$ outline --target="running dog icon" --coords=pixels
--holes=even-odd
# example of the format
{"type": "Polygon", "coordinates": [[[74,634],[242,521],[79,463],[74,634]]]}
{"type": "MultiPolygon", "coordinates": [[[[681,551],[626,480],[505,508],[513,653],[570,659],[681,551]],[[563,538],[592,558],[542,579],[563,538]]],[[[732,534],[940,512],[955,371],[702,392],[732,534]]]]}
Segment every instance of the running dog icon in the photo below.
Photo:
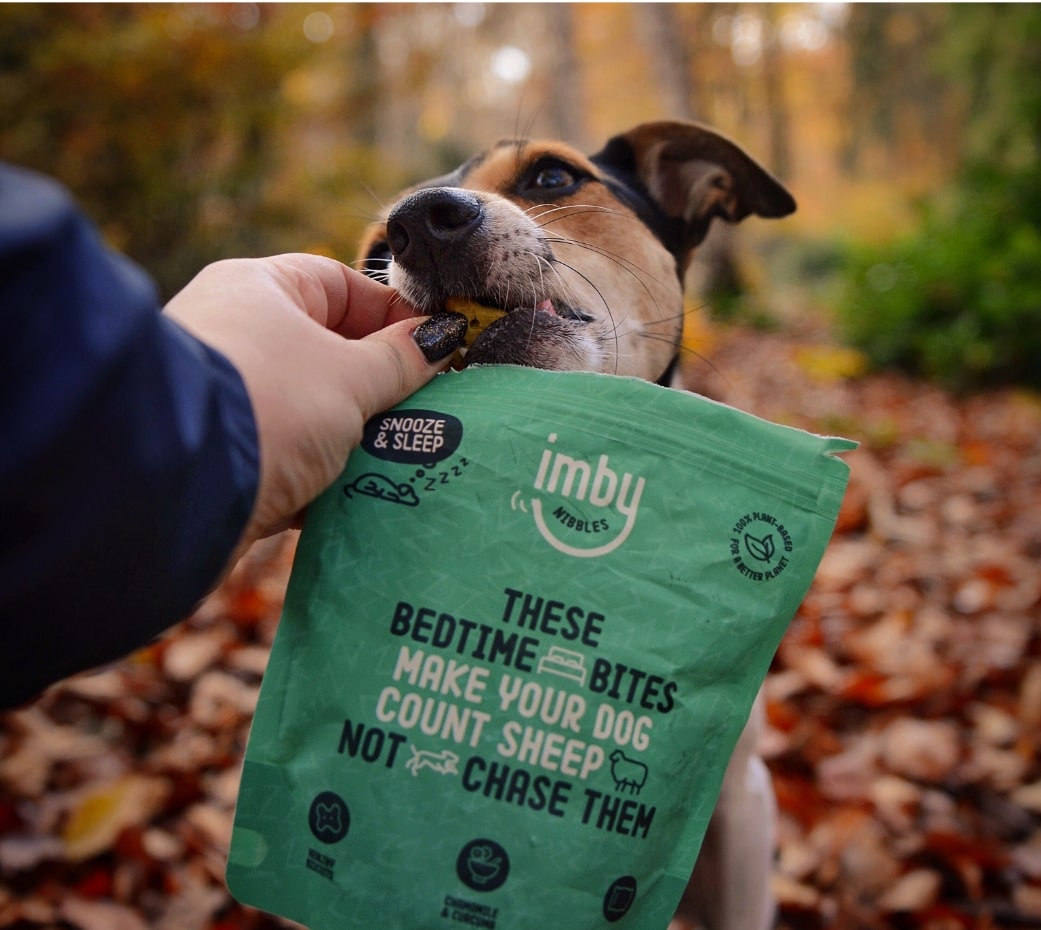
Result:
{"type": "Polygon", "coordinates": [[[458,775],[458,768],[459,756],[453,752],[446,749],[439,753],[428,751],[419,750],[412,744],[410,748],[412,756],[406,764],[406,768],[412,772],[413,776],[418,776],[420,769],[427,767],[443,775],[449,774],[458,775]]]}

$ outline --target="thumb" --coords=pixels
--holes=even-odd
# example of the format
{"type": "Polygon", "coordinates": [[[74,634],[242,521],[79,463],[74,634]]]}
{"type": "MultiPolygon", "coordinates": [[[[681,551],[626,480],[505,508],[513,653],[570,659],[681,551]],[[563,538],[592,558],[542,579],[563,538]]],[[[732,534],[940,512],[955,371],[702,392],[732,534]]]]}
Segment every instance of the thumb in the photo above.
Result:
{"type": "Polygon", "coordinates": [[[351,389],[364,420],[399,403],[432,379],[434,375],[448,367],[454,352],[463,342],[466,330],[466,319],[458,315],[424,319],[412,318],[387,326],[351,343],[354,355],[346,372],[351,380],[351,389]]]}

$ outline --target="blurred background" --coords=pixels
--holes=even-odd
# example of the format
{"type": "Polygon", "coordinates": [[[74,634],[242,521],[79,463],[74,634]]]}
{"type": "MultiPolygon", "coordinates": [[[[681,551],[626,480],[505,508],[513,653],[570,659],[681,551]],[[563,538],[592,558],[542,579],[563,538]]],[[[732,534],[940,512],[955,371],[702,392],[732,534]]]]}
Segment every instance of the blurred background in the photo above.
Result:
{"type": "Polygon", "coordinates": [[[885,4],[205,4],[8,4],[0,12],[0,152],[4,158],[51,173],[70,186],[113,243],[151,271],[168,297],[207,261],[226,256],[313,249],[351,260],[359,230],[398,188],[450,168],[498,138],[520,134],[556,136],[594,152],[609,136],[647,118],[694,118],[712,124],[741,143],[792,188],[800,211],[785,224],[746,224],[736,266],[710,276],[717,312],[803,318],[818,310],[838,317],[844,336],[879,362],[919,369],[958,385],[1041,376],[1038,311],[1041,301],[1037,150],[1041,129],[1041,15],[1035,5],[885,4]],[[755,293],[755,285],[767,276],[782,294],[755,293]],[[809,284],[794,307],[785,285],[809,284]],[[822,287],[847,283],[845,294],[822,287]]]}
{"type": "MultiPolygon", "coordinates": [[[[204,264],[222,257],[309,250],[352,261],[359,231],[403,185],[444,172],[503,136],[556,136],[594,152],[610,136],[646,119],[699,119],[730,135],[789,186],[800,206],[793,218],[715,230],[691,278],[686,372],[692,386],[772,420],[858,439],[849,493],[832,544],[766,681],[770,727],[763,745],[778,791],[782,832],[776,883],[785,930],[1041,928],[1041,209],[1041,6],[1034,4],[480,4],[191,4],[0,4],[0,157],[53,175],[68,185],[111,243],[149,269],[168,298],[204,264]]],[[[20,712],[0,716],[0,927],[94,930],[226,930],[286,925],[230,901],[221,881],[241,756],[296,540],[291,533],[258,547],[214,597],[168,637],[116,666],[66,682],[20,712]]]]}

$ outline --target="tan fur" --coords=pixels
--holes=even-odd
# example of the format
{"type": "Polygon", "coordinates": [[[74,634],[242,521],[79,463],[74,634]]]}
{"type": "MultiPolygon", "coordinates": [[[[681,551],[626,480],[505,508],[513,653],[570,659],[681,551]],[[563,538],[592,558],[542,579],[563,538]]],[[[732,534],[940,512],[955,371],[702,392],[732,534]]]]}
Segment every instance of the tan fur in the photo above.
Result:
{"type": "MultiPolygon", "coordinates": [[[[618,202],[603,184],[588,183],[574,194],[557,199],[551,204],[526,202],[511,191],[527,169],[543,157],[552,156],[579,167],[598,179],[602,174],[585,156],[569,146],[553,142],[529,142],[519,145],[507,144],[490,151],[479,165],[458,181],[457,188],[475,192],[485,204],[490,222],[486,288],[507,291],[516,302],[510,309],[532,311],[538,302],[547,298],[579,307],[594,318],[594,322],[571,334],[572,342],[560,344],[550,360],[539,362],[537,367],[590,370],[654,380],[663,373],[678,349],[682,327],[682,290],[674,259],[653,236],[646,236],[643,224],[632,210],[618,202]],[[548,239],[559,262],[551,268],[537,258],[540,244],[548,239]]],[[[394,267],[389,280],[409,302],[422,306],[421,284],[394,267]]],[[[518,340],[529,338],[518,331],[517,364],[533,364],[540,356],[536,338],[527,352],[518,340]]],[[[371,226],[363,239],[361,255],[386,234],[385,221],[371,226]]],[[[529,312],[530,322],[539,329],[539,315],[529,312]]]]}

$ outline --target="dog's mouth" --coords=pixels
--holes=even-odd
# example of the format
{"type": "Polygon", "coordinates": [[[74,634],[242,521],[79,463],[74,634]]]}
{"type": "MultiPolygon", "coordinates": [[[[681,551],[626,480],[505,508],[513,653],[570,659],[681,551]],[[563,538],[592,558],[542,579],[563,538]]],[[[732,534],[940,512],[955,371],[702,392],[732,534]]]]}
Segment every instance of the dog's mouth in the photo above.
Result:
{"type": "MultiPolygon", "coordinates": [[[[530,365],[539,354],[540,344],[557,342],[563,332],[581,330],[594,319],[586,313],[546,296],[532,304],[505,309],[489,299],[450,298],[443,303],[443,312],[456,313],[466,318],[466,334],[453,362],[453,368],[462,369],[469,365],[500,362],[530,365]]],[[[557,368],[550,363],[535,364],[535,368],[557,368]]]]}
{"type": "Polygon", "coordinates": [[[494,298],[485,296],[475,298],[463,297],[454,297],[446,299],[442,308],[446,312],[459,313],[467,317],[470,328],[468,332],[468,343],[471,336],[475,337],[490,325],[510,313],[520,310],[537,313],[546,313],[564,320],[585,323],[592,322],[594,318],[587,313],[551,297],[546,297],[529,306],[505,306],[494,298]]]}
{"type": "Polygon", "coordinates": [[[485,297],[477,298],[450,297],[443,305],[443,312],[456,313],[466,318],[466,334],[459,350],[460,360],[481,341],[486,332],[490,329],[489,338],[496,330],[498,325],[512,313],[520,312],[531,320],[537,320],[542,313],[556,319],[587,323],[592,319],[582,312],[547,297],[535,302],[533,306],[504,308],[492,298],[485,297]]]}
{"type": "Polygon", "coordinates": [[[463,350],[468,349],[485,329],[506,315],[507,311],[486,300],[474,300],[462,298],[450,298],[444,302],[443,312],[463,315],[467,320],[467,329],[464,341],[463,350]]]}

